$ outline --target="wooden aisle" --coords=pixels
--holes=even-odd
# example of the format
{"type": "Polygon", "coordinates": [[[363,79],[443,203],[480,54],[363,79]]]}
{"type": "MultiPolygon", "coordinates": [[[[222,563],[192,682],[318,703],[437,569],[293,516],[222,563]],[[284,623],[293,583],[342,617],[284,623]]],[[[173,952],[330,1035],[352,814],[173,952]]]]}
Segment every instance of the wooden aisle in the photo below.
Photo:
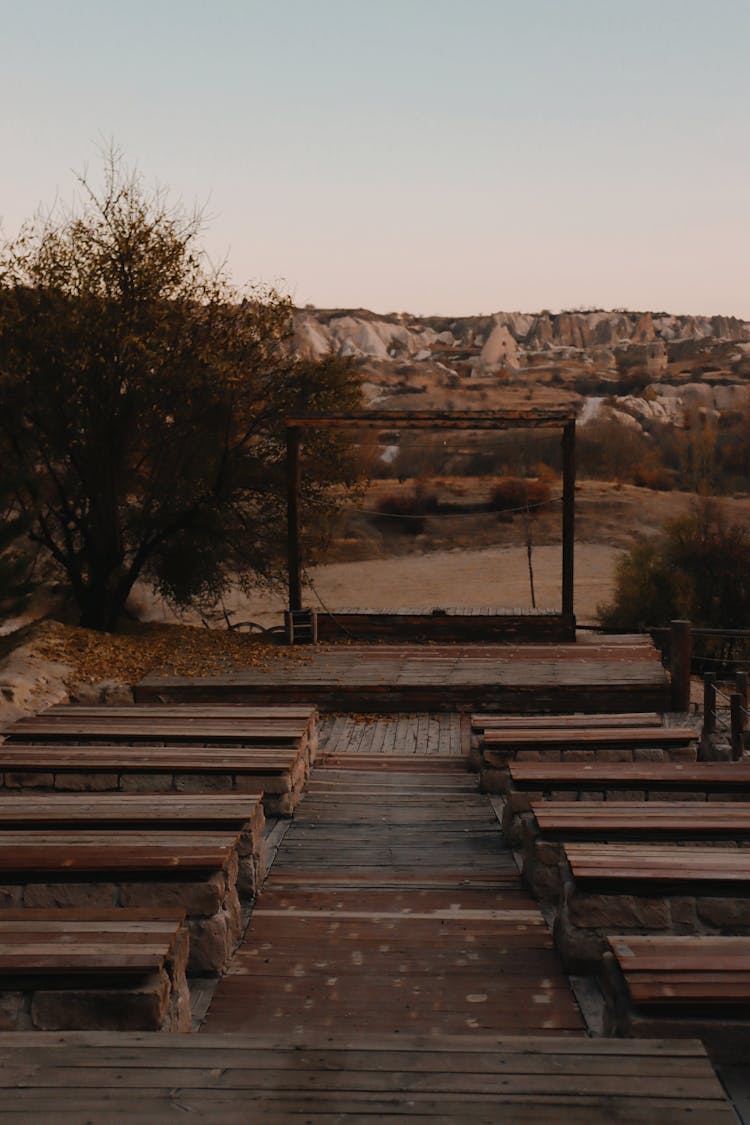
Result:
{"type": "Polygon", "coordinates": [[[314,770],[306,795],[285,838],[252,918],[248,934],[209,1009],[205,1030],[311,1034],[324,1032],[433,1035],[468,1034],[491,1031],[502,1034],[580,1032],[584,1027],[537,904],[524,892],[489,799],[477,793],[476,777],[454,767],[463,762],[459,717],[402,716],[396,720],[333,720],[321,740],[328,761],[314,770]],[[388,769],[367,768],[379,750],[388,758],[388,769]]]}

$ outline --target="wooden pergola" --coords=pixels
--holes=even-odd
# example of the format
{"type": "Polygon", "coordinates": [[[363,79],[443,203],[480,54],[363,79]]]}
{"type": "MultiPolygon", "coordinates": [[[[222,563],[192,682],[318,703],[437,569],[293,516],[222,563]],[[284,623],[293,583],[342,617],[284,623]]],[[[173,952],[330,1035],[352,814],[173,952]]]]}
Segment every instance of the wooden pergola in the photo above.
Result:
{"type": "Polygon", "coordinates": [[[300,547],[300,522],[301,450],[303,431],[308,428],[367,429],[378,428],[399,429],[501,430],[523,428],[561,429],[563,484],[562,507],[562,616],[574,626],[574,541],[576,464],[575,457],[575,412],[571,407],[551,410],[461,411],[440,411],[388,412],[358,411],[342,414],[317,415],[306,413],[293,414],[287,418],[287,491],[289,612],[294,613],[302,610],[302,578],[303,566],[300,547]]]}

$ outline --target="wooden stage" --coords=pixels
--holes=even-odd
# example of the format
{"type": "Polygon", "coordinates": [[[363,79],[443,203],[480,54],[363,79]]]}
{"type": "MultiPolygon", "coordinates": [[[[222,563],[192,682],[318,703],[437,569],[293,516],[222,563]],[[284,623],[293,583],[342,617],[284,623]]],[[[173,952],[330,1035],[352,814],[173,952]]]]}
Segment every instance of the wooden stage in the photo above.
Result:
{"type": "Polygon", "coordinates": [[[397,608],[349,608],[333,609],[328,612],[316,611],[316,631],[319,640],[399,641],[476,643],[521,642],[570,642],[575,640],[575,621],[573,617],[564,615],[560,609],[536,609],[481,607],[446,607],[414,606],[397,608]]]}
{"type": "Polygon", "coordinates": [[[265,704],[309,702],[326,711],[392,712],[487,710],[498,712],[593,712],[664,711],[670,709],[668,678],[650,638],[639,635],[580,637],[573,644],[478,644],[466,645],[370,644],[318,645],[295,649],[295,661],[275,661],[267,667],[250,667],[209,677],[186,677],[158,674],[148,675],[135,690],[137,702],[261,702],[265,704]]]}

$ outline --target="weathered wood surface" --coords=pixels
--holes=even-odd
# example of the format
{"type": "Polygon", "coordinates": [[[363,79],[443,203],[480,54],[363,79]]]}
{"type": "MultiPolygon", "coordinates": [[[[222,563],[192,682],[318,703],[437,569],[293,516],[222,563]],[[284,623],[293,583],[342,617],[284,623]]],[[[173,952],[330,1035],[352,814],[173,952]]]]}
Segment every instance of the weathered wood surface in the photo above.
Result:
{"type": "Polygon", "coordinates": [[[97,831],[58,829],[8,829],[0,834],[0,870],[6,880],[22,881],[31,876],[41,874],[85,872],[89,873],[158,872],[163,874],[199,871],[224,871],[235,854],[240,834],[236,831],[206,831],[169,829],[158,832],[148,828],[141,831],[109,828],[97,831]]]}
{"type": "Polygon", "coordinates": [[[625,728],[638,727],[659,727],[663,725],[663,717],[655,712],[643,713],[586,714],[562,715],[496,715],[477,713],[471,715],[471,728],[478,732],[501,731],[523,729],[545,730],[578,726],[593,730],[603,728],[621,727],[625,728]]]}
{"type": "Polygon", "coordinates": [[[225,828],[240,831],[257,819],[263,820],[260,794],[128,794],[98,793],[94,796],[86,794],[58,794],[42,795],[31,791],[21,795],[0,793],[0,830],[15,826],[90,826],[142,825],[156,831],[175,828],[225,828]]]}
{"type": "Polygon", "coordinates": [[[73,976],[82,975],[142,974],[160,969],[169,955],[184,921],[184,912],[172,912],[168,919],[163,912],[129,911],[125,909],[107,910],[93,908],[86,911],[69,909],[0,911],[0,976],[39,976],[62,972],[73,976]],[[162,918],[153,918],[160,912],[162,918]]]}
{"type": "Polygon", "coordinates": [[[511,762],[507,766],[510,779],[516,788],[536,790],[590,789],[609,790],[624,788],[631,790],[692,790],[750,792],[750,763],[691,762],[511,762]]]}
{"type": "Polygon", "coordinates": [[[741,839],[750,838],[750,802],[731,802],[725,803],[609,801],[603,803],[554,801],[550,802],[532,802],[531,808],[540,831],[547,838],[567,840],[626,837],[632,839],[645,837],[657,840],[666,837],[680,840],[698,837],[718,838],[725,837],[741,839]]]}
{"type": "MultiPolygon", "coordinates": [[[[579,1031],[584,1027],[566,979],[559,970],[549,933],[535,903],[522,891],[512,856],[504,846],[492,805],[477,793],[475,779],[450,767],[420,771],[413,767],[414,752],[401,756],[412,768],[401,770],[395,754],[388,770],[362,770],[358,752],[341,750],[333,765],[314,769],[305,797],[279,851],[244,942],[213,999],[206,1022],[207,1030],[283,1031],[290,1026],[315,1034],[345,1025],[350,1032],[473,1034],[488,1030],[579,1031]]],[[[447,750],[461,758],[460,723],[447,750]]],[[[350,732],[345,745],[356,744],[356,732],[350,732]]]]}
{"type": "Polygon", "coordinates": [[[622,971],[633,1003],[646,1006],[687,1005],[690,1009],[700,1005],[731,1007],[750,1004],[750,938],[726,936],[668,936],[610,935],[609,945],[622,971]]]}
{"type": "Polygon", "coordinates": [[[295,1031],[284,1041],[273,1035],[204,1035],[190,1036],[83,1033],[48,1035],[0,1034],[0,1090],[4,1122],[24,1123],[50,1115],[62,1123],[89,1121],[99,1125],[199,1120],[219,1125],[255,1120],[277,1124],[294,1120],[380,1122],[414,1117],[439,1122],[575,1122],[581,1125],[608,1125],[613,1121],[659,1125],[690,1121],[698,1125],[731,1125],[736,1119],[699,1041],[614,1041],[577,1038],[531,1038],[484,1035],[431,1039],[412,1033],[397,1037],[358,1036],[340,1031],[333,1035],[304,1037],[295,1031]]]}
{"type": "Polygon", "coordinates": [[[202,678],[150,675],[135,690],[139,702],[154,699],[195,702],[217,700],[250,702],[254,697],[277,703],[314,699],[322,710],[407,712],[467,709],[506,713],[531,712],[606,712],[666,710],[669,702],[667,678],[654,647],[639,641],[631,644],[611,643],[605,637],[598,644],[544,645],[377,645],[311,646],[304,659],[286,667],[250,668],[202,678]]]}
{"type": "Polygon", "coordinates": [[[582,747],[659,747],[686,746],[696,742],[699,734],[691,727],[604,727],[593,729],[571,725],[566,727],[504,730],[496,729],[484,730],[484,745],[489,749],[533,749],[582,747]]]}
{"type": "Polygon", "coordinates": [[[607,843],[570,843],[565,844],[565,853],[576,883],[583,889],[591,886],[621,888],[638,886],[641,891],[682,885],[700,887],[703,893],[715,890],[717,894],[731,892],[738,896],[750,895],[750,850],[725,847],[681,847],[677,845],[607,843]]]}

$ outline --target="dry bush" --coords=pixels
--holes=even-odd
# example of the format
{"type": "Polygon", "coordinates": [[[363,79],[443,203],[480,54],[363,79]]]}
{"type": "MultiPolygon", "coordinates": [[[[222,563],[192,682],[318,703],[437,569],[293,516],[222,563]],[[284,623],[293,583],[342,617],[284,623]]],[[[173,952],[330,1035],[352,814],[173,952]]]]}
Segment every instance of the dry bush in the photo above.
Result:
{"type": "Polygon", "coordinates": [[[540,506],[550,501],[551,497],[551,490],[548,482],[543,480],[513,477],[508,476],[500,479],[495,486],[491,494],[490,504],[492,509],[498,512],[505,512],[528,509],[532,512],[537,511],[540,506]]]}
{"type": "Polygon", "coordinates": [[[418,484],[414,489],[391,493],[378,499],[376,522],[385,531],[392,531],[400,534],[417,535],[424,531],[426,516],[437,511],[439,507],[437,495],[418,484]]]}

